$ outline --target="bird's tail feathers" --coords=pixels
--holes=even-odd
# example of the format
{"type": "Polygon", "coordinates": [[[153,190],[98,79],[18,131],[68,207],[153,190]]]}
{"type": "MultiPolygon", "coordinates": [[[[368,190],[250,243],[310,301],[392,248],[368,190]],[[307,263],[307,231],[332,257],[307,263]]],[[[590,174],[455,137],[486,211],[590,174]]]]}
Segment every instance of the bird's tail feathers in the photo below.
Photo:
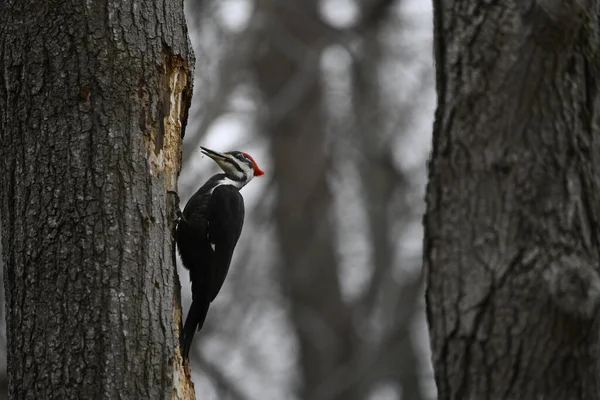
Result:
{"type": "Polygon", "coordinates": [[[206,318],[210,302],[194,300],[191,305],[180,336],[180,345],[182,350],[183,360],[184,364],[189,357],[189,353],[194,335],[196,331],[201,329],[206,318]]]}

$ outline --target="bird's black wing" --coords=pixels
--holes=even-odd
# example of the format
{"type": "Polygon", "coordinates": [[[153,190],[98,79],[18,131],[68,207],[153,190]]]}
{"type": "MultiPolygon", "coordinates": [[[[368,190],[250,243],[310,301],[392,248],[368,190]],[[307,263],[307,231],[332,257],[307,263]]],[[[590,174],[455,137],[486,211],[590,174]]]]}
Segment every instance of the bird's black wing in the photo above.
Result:
{"type": "Polygon", "coordinates": [[[213,272],[214,252],[210,245],[208,238],[208,229],[209,210],[211,195],[208,187],[205,185],[190,198],[183,212],[184,220],[179,222],[177,236],[177,241],[183,266],[189,270],[192,289],[193,300],[197,300],[197,298],[202,292],[206,291],[213,272]]]}
{"type": "Polygon", "coordinates": [[[202,329],[210,304],[218,293],[226,277],[233,252],[241,231],[244,217],[244,209],[243,200],[237,189],[230,185],[221,185],[212,190],[213,186],[223,177],[216,175],[194,194],[186,206],[183,212],[185,219],[178,224],[177,241],[183,265],[189,270],[192,287],[192,302],[180,338],[180,343],[184,360],[188,359],[194,334],[196,330],[202,329]]]}
{"type": "Polygon", "coordinates": [[[207,231],[209,241],[214,249],[214,269],[210,286],[211,296],[211,301],[215,299],[221,288],[227,275],[228,271],[235,247],[240,236],[244,220],[245,211],[243,199],[239,192],[236,188],[229,185],[222,185],[215,188],[210,199],[207,231]]]}
{"type": "Polygon", "coordinates": [[[192,301],[180,335],[180,344],[184,361],[189,358],[189,353],[195,332],[203,327],[212,298],[210,297],[214,271],[214,252],[209,243],[207,231],[211,187],[218,176],[212,178],[191,197],[183,211],[183,217],[178,223],[176,235],[176,239],[183,266],[189,271],[192,293],[192,301]]]}

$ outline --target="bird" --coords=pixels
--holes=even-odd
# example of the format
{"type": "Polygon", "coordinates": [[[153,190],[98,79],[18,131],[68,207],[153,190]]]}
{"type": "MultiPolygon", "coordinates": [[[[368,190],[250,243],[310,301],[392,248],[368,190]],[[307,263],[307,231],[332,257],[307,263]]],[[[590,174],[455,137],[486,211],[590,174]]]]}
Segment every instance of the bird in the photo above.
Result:
{"type": "Polygon", "coordinates": [[[216,162],[223,172],[213,176],[195,192],[181,213],[179,206],[179,198],[176,192],[176,208],[178,216],[174,231],[174,237],[183,267],[188,270],[191,282],[192,302],[180,334],[180,343],[184,366],[189,357],[189,353],[195,332],[202,329],[211,303],[217,296],[226,278],[235,248],[242,231],[245,214],[244,200],[239,191],[255,177],[265,175],[254,159],[246,152],[234,151],[221,153],[201,146],[201,152],[216,162]]]}

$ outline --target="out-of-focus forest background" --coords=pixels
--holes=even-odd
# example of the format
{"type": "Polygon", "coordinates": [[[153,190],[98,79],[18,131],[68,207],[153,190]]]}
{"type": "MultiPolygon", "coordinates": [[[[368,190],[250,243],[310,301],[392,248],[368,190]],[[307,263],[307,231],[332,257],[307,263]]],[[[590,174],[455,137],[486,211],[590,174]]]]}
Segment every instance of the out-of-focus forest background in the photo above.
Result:
{"type": "MultiPolygon", "coordinates": [[[[436,398],[430,365],[421,280],[421,260],[423,197],[435,97],[431,46],[432,32],[431,3],[425,0],[186,0],[186,14],[197,60],[192,107],[184,141],[183,168],[178,186],[183,204],[218,168],[199,152],[199,144],[220,151],[239,150],[251,153],[266,173],[242,190],[246,203],[246,221],[226,283],[212,306],[203,331],[196,336],[191,362],[197,398],[227,400],[335,399],[412,400],[436,398]]],[[[6,337],[4,333],[4,304],[2,300],[0,348],[0,394],[6,393],[6,337]]],[[[190,306],[190,291],[187,274],[180,268],[184,311],[190,306]]]]}

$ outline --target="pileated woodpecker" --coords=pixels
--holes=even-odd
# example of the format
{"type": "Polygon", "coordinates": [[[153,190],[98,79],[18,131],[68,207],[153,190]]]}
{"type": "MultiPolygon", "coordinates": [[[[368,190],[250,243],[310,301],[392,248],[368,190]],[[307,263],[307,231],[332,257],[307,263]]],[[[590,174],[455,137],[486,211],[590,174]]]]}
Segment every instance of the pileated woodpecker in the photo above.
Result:
{"type": "Polygon", "coordinates": [[[175,239],[183,266],[189,271],[192,289],[192,301],[180,338],[184,364],[188,358],[192,340],[196,330],[200,330],[203,326],[210,304],[218,294],[226,278],[234,250],[241,233],[245,212],[243,198],[238,191],[255,177],[265,174],[249,154],[237,151],[221,153],[202,147],[203,153],[215,161],[224,172],[213,176],[189,199],[182,213],[177,209],[179,216],[175,232],[175,239]]]}

